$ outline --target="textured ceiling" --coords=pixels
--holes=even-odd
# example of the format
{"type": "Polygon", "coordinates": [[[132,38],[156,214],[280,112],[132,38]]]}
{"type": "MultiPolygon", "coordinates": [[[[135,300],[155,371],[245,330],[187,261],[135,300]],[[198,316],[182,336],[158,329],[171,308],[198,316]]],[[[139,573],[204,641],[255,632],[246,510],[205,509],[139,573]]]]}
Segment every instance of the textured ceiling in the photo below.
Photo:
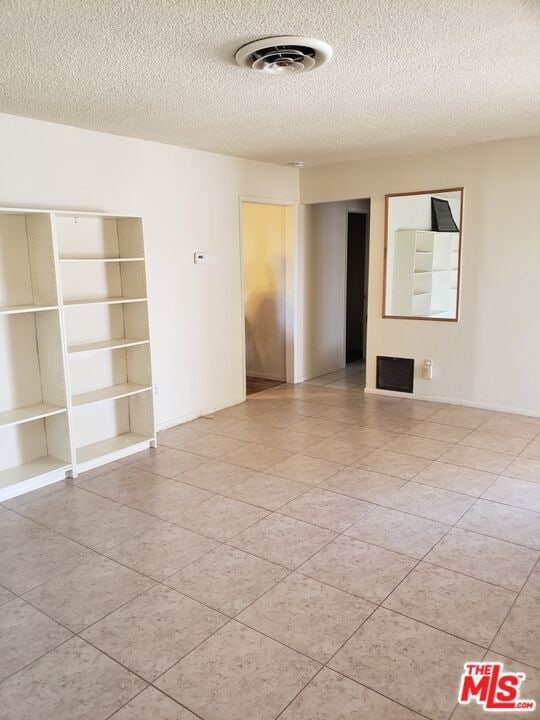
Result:
{"type": "Polygon", "coordinates": [[[540,129],[540,0],[286,0],[21,0],[0,0],[0,111],[114,133],[234,155],[283,163],[298,160],[313,164],[462,145],[480,141],[537,134],[540,129]],[[307,34],[328,41],[336,51],[331,64],[305,75],[284,77],[266,76],[238,67],[232,57],[239,46],[258,37],[279,34],[307,34]]]}

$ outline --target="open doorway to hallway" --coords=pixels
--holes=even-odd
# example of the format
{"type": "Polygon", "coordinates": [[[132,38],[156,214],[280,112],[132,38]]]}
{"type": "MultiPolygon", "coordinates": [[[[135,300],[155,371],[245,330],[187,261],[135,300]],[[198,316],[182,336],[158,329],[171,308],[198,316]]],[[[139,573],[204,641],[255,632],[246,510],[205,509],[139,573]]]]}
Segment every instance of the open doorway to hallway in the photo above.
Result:
{"type": "Polygon", "coordinates": [[[304,281],[304,380],[311,383],[345,388],[364,387],[367,344],[367,305],[368,291],[370,199],[356,199],[347,201],[315,204],[304,207],[303,275],[304,281]]]}
{"type": "Polygon", "coordinates": [[[251,202],[242,202],[242,238],[245,350],[246,395],[254,394],[286,381],[286,245],[289,207],[282,205],[251,202]]]}

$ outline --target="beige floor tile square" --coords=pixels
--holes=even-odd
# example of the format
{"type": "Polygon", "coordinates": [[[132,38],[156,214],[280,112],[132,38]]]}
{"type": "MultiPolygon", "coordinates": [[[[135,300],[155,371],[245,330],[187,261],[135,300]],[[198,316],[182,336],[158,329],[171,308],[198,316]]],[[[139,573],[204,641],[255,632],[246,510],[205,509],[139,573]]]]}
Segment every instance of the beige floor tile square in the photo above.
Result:
{"type": "Polygon", "coordinates": [[[71,523],[75,525],[85,523],[90,515],[104,513],[111,509],[116,507],[116,504],[107,499],[79,488],[71,484],[63,483],[61,489],[57,491],[52,490],[48,493],[28,494],[26,502],[17,508],[17,512],[33,520],[54,530],[62,532],[64,527],[71,523]]]}
{"type": "Polygon", "coordinates": [[[286,408],[279,410],[271,410],[265,413],[263,418],[260,419],[260,423],[273,428],[282,429],[286,429],[290,427],[295,423],[299,422],[306,419],[306,415],[291,407],[290,403],[286,408]]]}
{"type": "Polygon", "coordinates": [[[188,596],[230,616],[234,616],[267,591],[288,574],[287,570],[280,566],[231,547],[221,546],[168,578],[165,583],[188,596]]]}
{"type": "Polygon", "coordinates": [[[512,462],[506,469],[504,474],[518,479],[540,484],[540,460],[523,457],[519,457],[512,462]]]}
{"type": "Polygon", "coordinates": [[[167,429],[162,431],[157,434],[158,444],[158,448],[168,447],[176,449],[182,449],[185,443],[198,438],[204,437],[205,433],[198,429],[192,426],[192,423],[185,423],[167,429]]]}
{"type": "Polygon", "coordinates": [[[496,479],[496,475],[486,472],[447,463],[439,462],[433,462],[424,469],[414,478],[415,482],[441,488],[442,489],[470,495],[474,497],[480,497],[496,479]]]}
{"type": "Polygon", "coordinates": [[[387,431],[394,433],[403,433],[417,423],[414,419],[399,415],[395,415],[388,412],[370,412],[368,410],[360,412],[356,422],[363,427],[387,431]]]}
{"type": "Polygon", "coordinates": [[[295,568],[335,537],[334,533],[307,523],[277,514],[273,514],[244,531],[232,539],[229,544],[270,561],[291,569],[295,568]]]}
{"type": "Polygon", "coordinates": [[[391,452],[384,449],[377,449],[364,456],[358,461],[357,465],[366,469],[386,475],[400,478],[404,480],[410,480],[429,464],[428,460],[396,452],[391,452]]]}
{"type": "Polygon", "coordinates": [[[0,524],[0,578],[3,586],[15,593],[21,594],[62,573],[94,557],[95,553],[70,540],[13,513],[4,512],[1,517],[0,524]]]}
{"type": "MultiPolygon", "coordinates": [[[[229,436],[229,433],[233,432],[239,426],[239,421],[231,417],[220,414],[226,410],[217,414],[201,417],[189,423],[189,426],[193,429],[204,433],[211,434],[229,436]]],[[[228,408],[227,411],[232,410],[232,408],[228,408]]]]}
{"type": "Polygon", "coordinates": [[[26,516],[33,518],[75,541],[100,552],[107,550],[137,534],[158,526],[161,521],[146,514],[73,486],[68,486],[63,490],[46,498],[25,504],[19,511],[26,516]]]}
{"type": "Polygon", "coordinates": [[[286,430],[267,426],[262,421],[257,424],[259,435],[257,441],[261,444],[291,453],[298,453],[313,444],[316,440],[317,436],[289,429],[286,430]]]}
{"type": "Polygon", "coordinates": [[[507,413],[496,413],[484,423],[481,429],[490,432],[494,432],[511,435],[525,439],[531,440],[537,436],[540,432],[540,418],[536,418],[507,413]]]}
{"type": "Polygon", "coordinates": [[[511,435],[484,431],[482,428],[475,430],[460,442],[464,445],[513,455],[518,455],[528,445],[528,440],[511,435]]]}
{"type": "Polygon", "coordinates": [[[348,425],[357,424],[362,415],[362,411],[358,406],[354,407],[331,406],[320,404],[321,408],[317,414],[317,415],[323,419],[336,422],[341,422],[348,425]]]}
{"type": "Polygon", "coordinates": [[[163,521],[128,507],[111,502],[108,508],[99,513],[95,513],[84,521],[67,519],[57,527],[58,531],[78,542],[95,550],[103,553],[121,543],[134,536],[150,530],[158,528],[163,521]]]}
{"type": "Polygon", "coordinates": [[[270,510],[276,510],[308,490],[305,484],[268,474],[258,473],[249,479],[237,484],[222,493],[228,496],[270,510]]]}
{"type": "Polygon", "coordinates": [[[217,547],[217,542],[199,534],[170,523],[162,523],[158,528],[142,533],[106,552],[108,556],[133,569],[148,576],[160,581],[217,547]]]}
{"type": "Polygon", "coordinates": [[[540,512],[540,483],[530,482],[502,476],[497,479],[483,495],[483,498],[494,501],[528,510],[540,512]]]}
{"type": "Polygon", "coordinates": [[[376,449],[396,438],[396,433],[388,432],[383,430],[364,427],[360,425],[354,425],[333,436],[337,439],[358,444],[362,446],[369,447],[376,449]]]}
{"type": "Polygon", "coordinates": [[[0,705],[3,718],[15,720],[104,720],[146,687],[142,680],[76,636],[7,680],[0,687],[0,705]]]}
{"type": "Polygon", "coordinates": [[[429,419],[437,412],[448,407],[449,406],[443,403],[415,400],[403,398],[400,403],[399,410],[400,415],[422,421],[429,419]]]}
{"type": "Polygon", "coordinates": [[[322,663],[327,662],[330,658],[371,613],[376,608],[371,603],[309,578],[292,573],[238,616],[239,621],[322,663]]]}
{"type": "Polygon", "coordinates": [[[461,444],[457,444],[440,457],[441,462],[449,463],[479,470],[498,474],[503,472],[509,465],[512,462],[513,456],[508,454],[496,452],[491,450],[485,450],[474,447],[467,447],[461,444]]]}
{"type": "Polygon", "coordinates": [[[346,423],[335,421],[314,416],[299,421],[290,426],[291,428],[296,431],[310,434],[318,437],[325,438],[332,436],[348,427],[346,423]]]}
{"type": "MultiPolygon", "coordinates": [[[[537,703],[540,696],[540,671],[523,663],[512,660],[504,656],[490,651],[484,659],[490,661],[503,663],[504,667],[504,671],[525,673],[526,677],[520,686],[519,690],[521,699],[536,699],[537,703]]],[[[481,705],[474,703],[469,703],[471,704],[458,706],[452,716],[452,720],[486,720],[487,713],[481,705]]],[[[496,715],[497,720],[523,720],[523,717],[531,714],[518,710],[514,712],[499,711],[490,714],[496,715]]]]}
{"type": "Polygon", "coordinates": [[[188,469],[206,462],[206,458],[180,450],[172,449],[167,449],[160,453],[135,464],[139,468],[164,477],[171,478],[188,469]]]}
{"type": "Polygon", "coordinates": [[[490,411],[473,408],[458,406],[448,406],[432,414],[429,421],[444,424],[465,428],[473,430],[491,418],[495,414],[490,411]]]}
{"type": "Polygon", "coordinates": [[[429,460],[435,460],[452,447],[452,444],[441,440],[419,437],[412,435],[401,435],[386,445],[384,449],[429,460]]]}
{"type": "Polygon", "coordinates": [[[307,561],[298,569],[299,573],[376,603],[382,602],[386,597],[417,563],[414,559],[360,541],[350,537],[340,536],[307,561]]]}
{"type": "Polygon", "coordinates": [[[462,428],[446,424],[442,424],[430,421],[422,421],[406,431],[407,435],[412,435],[423,438],[447,442],[452,444],[458,442],[470,434],[470,430],[466,428],[462,428]]]}
{"type": "Polygon", "coordinates": [[[148,578],[104,557],[98,557],[39,586],[25,595],[25,599],[33,605],[74,632],[78,633],[107,614],[151,587],[154,583],[148,578]]]}
{"type": "Polygon", "coordinates": [[[425,558],[427,562],[456,571],[517,592],[521,589],[540,554],[534,550],[483,535],[454,527],[435,547],[425,558]]]}
{"type": "Polygon", "coordinates": [[[319,664],[241,624],[232,621],[177,664],[156,682],[157,686],[201,717],[211,720],[274,720],[320,668],[319,664]]]}
{"type": "Polygon", "coordinates": [[[398,490],[389,498],[385,500],[384,504],[392,508],[444,523],[451,524],[455,523],[475,501],[472,497],[413,482],[409,482],[398,490]]]}
{"type": "Polygon", "coordinates": [[[9,601],[15,597],[15,595],[5,588],[4,588],[0,586],[0,606],[4,604],[9,601]]]}
{"type": "Polygon", "coordinates": [[[0,682],[67,640],[73,636],[69,631],[18,597],[3,605],[0,614],[0,682]]]}
{"type": "Polygon", "coordinates": [[[188,470],[175,477],[175,480],[213,492],[218,493],[252,476],[254,471],[250,469],[218,460],[212,460],[194,468],[188,470]]]}
{"type": "Polygon", "coordinates": [[[148,687],[141,693],[111,717],[111,720],[197,720],[196,716],[153,687],[148,687]]]}
{"type": "Polygon", "coordinates": [[[154,680],[226,622],[225,616],[169,588],[158,585],[126,604],[83,632],[81,636],[128,668],[149,681],[154,680]]]}
{"type": "Polygon", "coordinates": [[[269,473],[292,480],[310,485],[316,485],[336,474],[339,470],[343,469],[344,465],[317,458],[311,457],[304,455],[298,454],[290,457],[272,466],[268,471],[269,473]]]}
{"type": "Polygon", "coordinates": [[[468,641],[487,647],[493,639],[516,597],[515,593],[500,587],[449,570],[424,563],[420,563],[401,583],[385,601],[384,606],[468,641]]]}
{"type": "Polygon", "coordinates": [[[383,501],[404,485],[405,481],[360,468],[346,468],[323,483],[321,486],[332,491],[370,502],[378,503],[383,501]]]}
{"type": "Polygon", "coordinates": [[[523,449],[522,455],[531,459],[540,460],[540,435],[528,443],[524,450],[523,449]]]}
{"type": "Polygon", "coordinates": [[[325,667],[309,684],[290,705],[280,717],[280,720],[421,720],[421,716],[351,680],[325,667]]]}
{"type": "Polygon", "coordinates": [[[457,524],[460,527],[496,538],[540,550],[540,515],[536,513],[484,500],[478,500],[475,504],[461,519],[457,524]]]}
{"type": "Polygon", "coordinates": [[[308,456],[339,463],[343,465],[351,465],[357,461],[364,455],[371,452],[371,448],[365,447],[341,440],[336,439],[331,437],[331,438],[324,439],[305,449],[302,454],[308,456]]]}
{"type": "Polygon", "coordinates": [[[409,556],[420,559],[438,542],[449,529],[447,525],[413,515],[382,507],[374,507],[371,511],[346,531],[346,535],[409,556]]]}
{"type": "Polygon", "coordinates": [[[195,438],[184,443],[181,448],[182,450],[212,459],[218,458],[229,452],[236,450],[246,445],[244,441],[229,437],[206,434],[201,437],[195,438]]]}
{"type": "Polygon", "coordinates": [[[223,461],[234,464],[257,471],[263,472],[276,463],[288,457],[291,453],[279,449],[254,443],[251,443],[233,452],[228,453],[222,457],[223,461]]]}
{"type": "Polygon", "coordinates": [[[478,657],[479,647],[433,628],[385,609],[380,608],[367,620],[331,661],[330,667],[366,686],[434,720],[447,720],[455,706],[464,663],[478,657]]]}
{"type": "Polygon", "coordinates": [[[181,514],[173,519],[174,523],[186,528],[223,542],[231,538],[268,515],[267,510],[230,498],[215,496],[203,503],[181,514]]]}
{"type": "Polygon", "coordinates": [[[163,519],[169,519],[175,515],[203,501],[212,496],[208,491],[168,479],[143,471],[136,467],[128,466],[104,475],[92,479],[84,483],[84,489],[141,511],[163,519]]]}
{"type": "Polygon", "coordinates": [[[318,488],[313,488],[280,509],[280,513],[337,532],[342,532],[371,510],[374,506],[369,503],[318,488]]]}
{"type": "Polygon", "coordinates": [[[306,417],[310,417],[315,415],[324,416],[324,412],[328,409],[328,405],[308,399],[306,400],[299,399],[291,401],[288,407],[290,411],[306,417]]]}
{"type": "Polygon", "coordinates": [[[540,616],[540,596],[534,593],[527,593],[525,586],[503,624],[491,647],[494,651],[537,668],[540,668],[540,624],[538,620],[540,616]]]}

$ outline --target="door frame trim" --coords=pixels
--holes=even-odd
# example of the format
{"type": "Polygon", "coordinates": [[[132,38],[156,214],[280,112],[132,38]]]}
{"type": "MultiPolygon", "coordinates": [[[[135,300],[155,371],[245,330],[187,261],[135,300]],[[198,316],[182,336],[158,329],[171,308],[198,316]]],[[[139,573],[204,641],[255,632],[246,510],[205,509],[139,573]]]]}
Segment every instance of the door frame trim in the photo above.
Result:
{"type": "Polygon", "coordinates": [[[240,286],[240,308],[242,347],[241,384],[243,401],[247,399],[246,386],[246,371],[245,301],[244,272],[243,232],[242,208],[243,204],[252,204],[273,205],[288,208],[292,211],[286,214],[285,249],[285,341],[286,363],[286,383],[295,383],[295,348],[297,340],[297,329],[296,314],[298,279],[298,201],[280,198],[274,198],[244,195],[240,194],[238,198],[239,228],[240,286]]]}

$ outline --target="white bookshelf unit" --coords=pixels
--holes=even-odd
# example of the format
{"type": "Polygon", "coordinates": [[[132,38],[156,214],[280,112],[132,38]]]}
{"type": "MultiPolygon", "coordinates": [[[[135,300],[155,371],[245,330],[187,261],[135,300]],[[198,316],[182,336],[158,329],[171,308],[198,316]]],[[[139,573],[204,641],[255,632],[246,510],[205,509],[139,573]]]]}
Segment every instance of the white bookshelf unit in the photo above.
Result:
{"type": "Polygon", "coordinates": [[[20,494],[156,445],[143,232],[141,218],[79,212],[0,209],[0,502],[20,494]]]}
{"type": "Polygon", "coordinates": [[[418,230],[398,230],[395,235],[394,272],[391,309],[394,316],[427,316],[437,318],[454,317],[457,303],[459,256],[459,232],[441,232],[418,230]]]}

